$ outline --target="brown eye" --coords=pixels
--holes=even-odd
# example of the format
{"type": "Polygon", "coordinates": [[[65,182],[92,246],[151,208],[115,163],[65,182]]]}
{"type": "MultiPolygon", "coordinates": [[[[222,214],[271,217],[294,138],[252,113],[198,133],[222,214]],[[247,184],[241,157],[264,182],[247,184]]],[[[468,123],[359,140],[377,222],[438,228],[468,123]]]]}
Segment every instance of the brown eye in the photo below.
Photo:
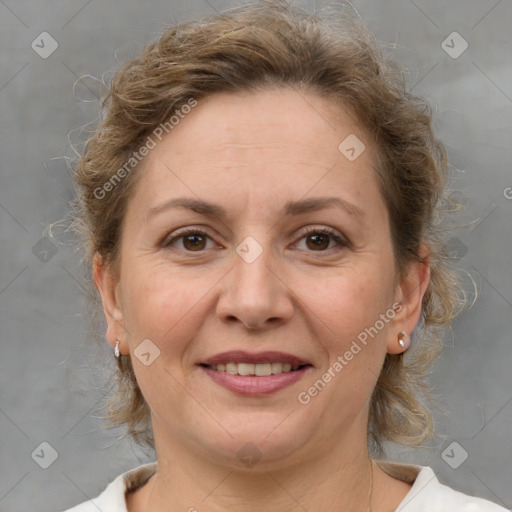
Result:
{"type": "Polygon", "coordinates": [[[189,230],[174,233],[165,238],[161,245],[162,247],[170,249],[181,249],[187,252],[200,252],[208,248],[208,241],[211,241],[210,237],[203,231],[196,229],[187,229],[189,230]]]}
{"type": "Polygon", "coordinates": [[[200,234],[190,234],[182,237],[183,241],[183,247],[187,250],[194,251],[198,251],[204,249],[206,242],[206,237],[200,234]]]}
{"type": "Polygon", "coordinates": [[[323,234],[312,234],[307,237],[307,243],[308,248],[315,250],[324,250],[328,248],[330,242],[329,235],[323,234]]]}
{"type": "Polygon", "coordinates": [[[343,249],[350,246],[348,240],[334,230],[327,228],[309,228],[301,232],[300,242],[305,245],[301,249],[311,252],[329,252],[343,249]]]}

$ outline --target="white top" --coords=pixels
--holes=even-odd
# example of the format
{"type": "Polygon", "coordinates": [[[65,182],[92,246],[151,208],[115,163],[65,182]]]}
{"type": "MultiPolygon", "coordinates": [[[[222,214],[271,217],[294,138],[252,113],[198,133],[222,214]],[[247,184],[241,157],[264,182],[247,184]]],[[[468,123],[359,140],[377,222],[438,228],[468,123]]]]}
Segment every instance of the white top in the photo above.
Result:
{"type": "MultiPolygon", "coordinates": [[[[388,475],[414,485],[396,510],[396,512],[510,512],[504,508],[486,500],[466,495],[440,483],[430,467],[403,464],[385,461],[375,461],[388,475]]],[[[156,472],[157,463],[151,463],[140,466],[117,477],[98,497],[71,508],[65,512],[116,512],[127,512],[125,497],[125,493],[132,491],[141,486],[156,472]]]]}

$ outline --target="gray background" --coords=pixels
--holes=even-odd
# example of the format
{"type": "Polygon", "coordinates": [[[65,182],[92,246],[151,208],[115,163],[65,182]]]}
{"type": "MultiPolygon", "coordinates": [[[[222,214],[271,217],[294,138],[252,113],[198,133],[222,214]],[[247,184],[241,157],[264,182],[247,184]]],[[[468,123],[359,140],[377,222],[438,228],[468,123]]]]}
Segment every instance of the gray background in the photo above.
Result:
{"type": "MultiPolygon", "coordinates": [[[[220,0],[168,1],[66,1],[4,0],[0,2],[0,174],[0,338],[0,511],[58,511],[98,494],[117,474],[150,459],[153,455],[117,439],[119,431],[105,431],[99,418],[113,367],[111,351],[89,339],[78,270],[78,257],[70,243],[52,244],[45,235],[47,226],[66,215],[71,192],[67,158],[74,156],[68,139],[74,144],[83,139],[97,115],[97,97],[102,87],[96,79],[106,78],[118,65],[157,37],[166,24],[237,5],[220,0]],[[44,60],[30,45],[45,30],[59,43],[56,51],[44,60]],[[49,462],[49,448],[36,449],[45,440],[59,455],[47,470],[35,463],[49,462]],[[75,87],[76,79],[88,75],[75,87]]],[[[508,1],[353,1],[361,16],[393,55],[410,69],[409,82],[415,93],[426,95],[437,109],[436,127],[448,147],[453,169],[452,186],[465,195],[466,211],[462,219],[470,224],[455,230],[450,246],[459,266],[475,280],[480,295],[475,305],[455,322],[453,331],[447,335],[445,352],[432,377],[441,409],[435,414],[439,437],[426,448],[413,452],[390,446],[390,457],[432,466],[442,481],[465,492],[487,497],[510,508],[512,504],[512,403],[511,350],[512,284],[511,259],[512,176],[509,168],[512,160],[512,3],[508,1]],[[468,49],[455,59],[440,44],[455,30],[468,42],[468,49]]],[[[447,39],[454,53],[462,48],[459,41],[447,39]]],[[[312,10],[322,6],[311,1],[298,3],[312,10]]]]}

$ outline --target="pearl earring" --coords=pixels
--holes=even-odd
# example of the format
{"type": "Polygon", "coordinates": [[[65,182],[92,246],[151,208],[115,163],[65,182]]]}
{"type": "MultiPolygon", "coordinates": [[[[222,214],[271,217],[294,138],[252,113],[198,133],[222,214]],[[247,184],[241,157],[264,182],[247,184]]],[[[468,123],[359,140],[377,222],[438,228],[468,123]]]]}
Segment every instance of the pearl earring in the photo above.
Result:
{"type": "Polygon", "coordinates": [[[406,340],[408,339],[408,336],[406,332],[403,331],[398,334],[398,344],[399,344],[401,348],[405,348],[406,344],[406,340]]]}
{"type": "Polygon", "coordinates": [[[119,340],[116,340],[116,344],[114,350],[114,354],[116,358],[118,358],[120,357],[119,344],[120,344],[119,340]]]}

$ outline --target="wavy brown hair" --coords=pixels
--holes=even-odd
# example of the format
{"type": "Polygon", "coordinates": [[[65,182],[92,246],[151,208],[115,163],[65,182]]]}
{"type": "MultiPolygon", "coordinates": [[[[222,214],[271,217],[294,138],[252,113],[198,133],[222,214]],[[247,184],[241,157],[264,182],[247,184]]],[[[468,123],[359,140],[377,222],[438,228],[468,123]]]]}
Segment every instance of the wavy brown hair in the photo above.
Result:
{"type": "MultiPolygon", "coordinates": [[[[147,46],[140,56],[124,64],[113,77],[103,100],[102,121],[86,144],[75,173],[77,192],[74,225],[85,243],[88,267],[97,252],[115,273],[124,212],[135,183],[143,174],[138,164],[110,189],[106,198],[97,193],[123,166],[153,131],[192,99],[199,102],[206,96],[220,92],[255,91],[283,86],[322,96],[347,108],[363,126],[376,148],[376,175],[389,212],[391,232],[397,269],[402,275],[411,262],[419,260],[420,244],[426,243],[430,250],[431,280],[423,300],[422,320],[414,333],[412,346],[405,357],[387,354],[371,399],[368,432],[370,445],[379,449],[386,440],[417,446],[433,432],[433,423],[427,406],[429,393],[425,378],[441,347],[441,330],[449,324],[463,302],[458,281],[443,255],[440,214],[447,203],[442,199],[448,169],[445,150],[432,131],[432,113],[427,101],[408,93],[402,71],[384,53],[358,18],[342,8],[325,17],[314,16],[283,1],[260,1],[221,14],[168,28],[156,42],[147,46]]],[[[112,425],[124,425],[137,442],[153,445],[149,409],[138,386],[129,355],[118,359],[118,393],[110,401],[109,418],[112,425]]]]}

